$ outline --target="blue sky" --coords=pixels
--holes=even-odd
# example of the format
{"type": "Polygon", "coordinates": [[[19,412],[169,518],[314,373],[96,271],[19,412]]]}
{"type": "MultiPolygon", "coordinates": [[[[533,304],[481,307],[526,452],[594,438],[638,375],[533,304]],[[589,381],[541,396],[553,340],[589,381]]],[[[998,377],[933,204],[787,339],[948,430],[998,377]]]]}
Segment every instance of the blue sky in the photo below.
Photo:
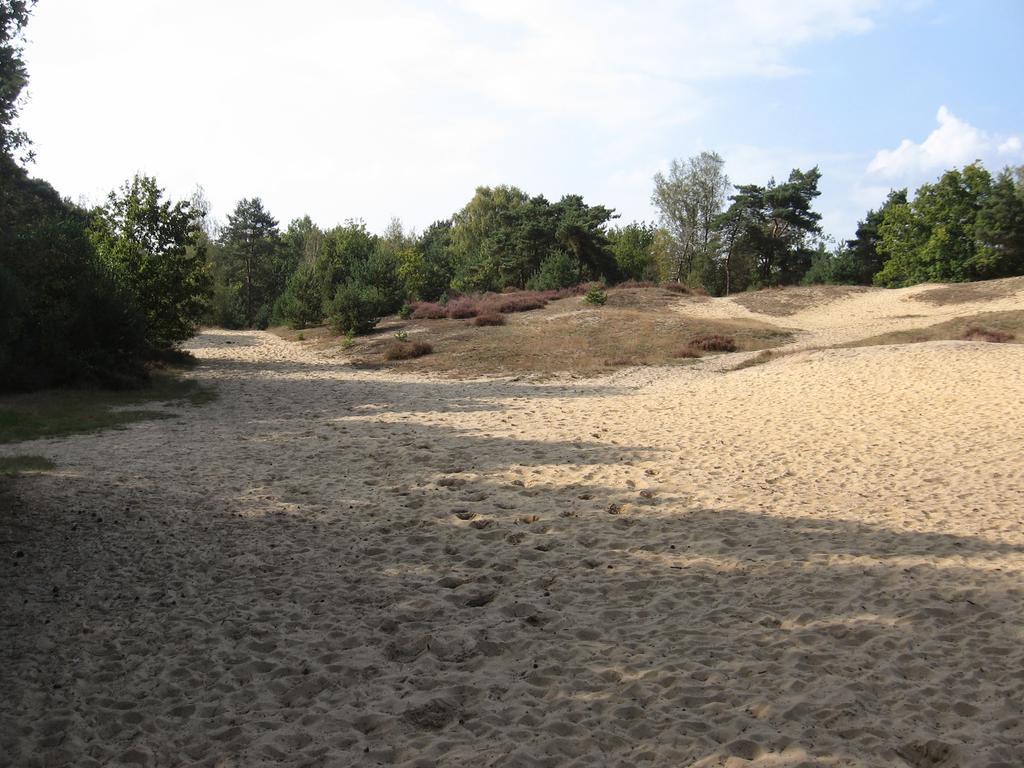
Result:
{"type": "Polygon", "coordinates": [[[1024,29],[1024,1],[736,0],[620,3],[583,0],[500,2],[382,0],[373,4],[296,0],[286,7],[262,0],[139,2],[132,0],[40,0],[28,30],[29,95],[20,122],[36,143],[35,172],[71,198],[94,202],[137,170],[152,174],[174,195],[185,196],[200,183],[221,219],[240,197],[260,196],[283,223],[306,212],[324,226],[357,217],[379,232],[393,215],[416,230],[461,208],[479,184],[511,183],[553,199],[570,192],[617,209],[625,220],[655,218],[649,200],[653,173],[708,148],[719,152],[734,183],[759,183],[817,163],[824,173],[819,208],[827,233],[843,238],[890,187],[913,186],[979,157],[991,168],[1024,164],[1024,101],[1016,43],[1024,29]]]}

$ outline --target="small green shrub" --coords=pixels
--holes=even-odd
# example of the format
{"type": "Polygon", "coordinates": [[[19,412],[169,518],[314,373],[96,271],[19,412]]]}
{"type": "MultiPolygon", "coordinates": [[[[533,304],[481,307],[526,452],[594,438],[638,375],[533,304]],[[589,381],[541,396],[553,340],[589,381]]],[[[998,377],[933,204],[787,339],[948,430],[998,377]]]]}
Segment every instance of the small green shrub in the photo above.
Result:
{"type": "Polygon", "coordinates": [[[607,301],[607,294],[602,285],[593,285],[586,293],[583,298],[584,302],[596,306],[603,306],[607,301]]]}
{"type": "Polygon", "coordinates": [[[413,313],[413,307],[407,303],[404,303],[399,310],[398,315],[401,319],[405,320],[410,319],[413,313]]]}
{"type": "Polygon", "coordinates": [[[403,342],[408,340],[408,333],[403,330],[394,333],[394,338],[399,341],[403,342]]]}

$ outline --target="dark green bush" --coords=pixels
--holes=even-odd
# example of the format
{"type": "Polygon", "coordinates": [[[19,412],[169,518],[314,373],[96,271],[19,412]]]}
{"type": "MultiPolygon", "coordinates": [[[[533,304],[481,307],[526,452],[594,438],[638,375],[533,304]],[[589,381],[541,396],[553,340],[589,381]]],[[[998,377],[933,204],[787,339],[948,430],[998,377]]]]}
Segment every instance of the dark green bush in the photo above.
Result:
{"type": "Polygon", "coordinates": [[[328,315],[332,326],[339,332],[366,333],[374,327],[384,315],[385,299],[376,287],[360,283],[350,282],[339,287],[330,303],[328,315]]]}

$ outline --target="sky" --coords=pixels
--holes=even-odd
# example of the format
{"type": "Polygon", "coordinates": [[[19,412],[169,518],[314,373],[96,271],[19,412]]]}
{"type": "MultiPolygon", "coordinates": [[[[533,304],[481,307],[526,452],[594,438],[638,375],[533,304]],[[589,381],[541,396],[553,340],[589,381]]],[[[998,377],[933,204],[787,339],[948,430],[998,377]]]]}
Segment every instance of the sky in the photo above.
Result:
{"type": "Polygon", "coordinates": [[[1020,86],[1024,2],[1020,0],[699,0],[612,2],[600,0],[447,0],[352,2],[321,0],[40,0],[28,27],[25,54],[30,80],[19,124],[35,143],[34,173],[75,201],[95,203],[138,171],[154,176],[172,197],[188,197],[199,184],[221,221],[241,198],[260,197],[282,225],[307,213],[323,227],[358,218],[379,233],[394,216],[416,231],[461,209],[480,185],[511,184],[553,200],[570,193],[617,210],[623,222],[657,218],[650,201],[654,173],[707,149],[721,153],[733,183],[762,183],[817,164],[823,173],[817,205],[825,232],[839,239],[852,235],[858,220],[893,188],[914,187],[979,158],[991,169],[1024,164],[1024,90],[1020,86]]]}

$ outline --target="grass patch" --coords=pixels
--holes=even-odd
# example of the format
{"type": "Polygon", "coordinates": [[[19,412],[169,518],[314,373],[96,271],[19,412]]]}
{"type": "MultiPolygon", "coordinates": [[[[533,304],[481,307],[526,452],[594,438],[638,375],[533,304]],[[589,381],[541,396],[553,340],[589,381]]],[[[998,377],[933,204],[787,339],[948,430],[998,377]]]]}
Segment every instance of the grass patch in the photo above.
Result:
{"type": "Polygon", "coordinates": [[[957,283],[939,286],[911,296],[914,300],[937,306],[942,306],[993,300],[1009,297],[1024,289],[1024,278],[1017,277],[994,280],[963,283],[957,283]]]}
{"type": "Polygon", "coordinates": [[[999,341],[1007,343],[1020,343],[1024,335],[1024,311],[1014,310],[1002,312],[985,312],[953,319],[927,327],[887,333],[847,343],[839,346],[849,348],[871,346],[914,343],[945,340],[964,340],[999,341]]]}
{"type": "Polygon", "coordinates": [[[50,460],[42,456],[34,455],[18,455],[6,457],[0,457],[0,477],[13,477],[26,472],[42,472],[55,469],[56,465],[50,460]]]}
{"type": "MultiPolygon", "coordinates": [[[[443,373],[453,376],[555,375],[560,374],[599,375],[632,365],[693,365],[693,359],[678,354],[696,337],[717,336],[730,338],[738,351],[754,351],[791,342],[793,336],[789,330],[753,319],[715,319],[686,315],[680,301],[700,301],[657,287],[609,288],[607,304],[597,309],[586,304],[579,293],[553,301],[543,308],[506,317],[506,325],[483,328],[474,326],[474,321],[441,319],[427,321],[403,320],[396,317],[383,319],[378,335],[363,337],[349,359],[356,365],[377,366],[383,364],[392,333],[416,327],[415,338],[431,344],[435,352],[422,358],[403,360],[403,372],[443,373]]],[[[322,347],[332,348],[325,339],[322,347]]]]}
{"type": "Polygon", "coordinates": [[[776,317],[790,316],[806,310],[822,306],[858,293],[862,293],[872,289],[860,286],[817,285],[813,286],[794,286],[778,288],[768,288],[735,294],[731,298],[736,303],[755,313],[776,317]]]}
{"type": "Polygon", "coordinates": [[[194,380],[181,378],[169,372],[159,371],[153,374],[150,385],[142,389],[118,391],[87,389],[60,389],[8,396],[0,398],[0,444],[116,428],[144,420],[172,418],[174,414],[165,411],[149,410],[138,407],[148,404],[189,404],[199,407],[216,399],[216,393],[212,388],[203,386],[194,380]]]}

